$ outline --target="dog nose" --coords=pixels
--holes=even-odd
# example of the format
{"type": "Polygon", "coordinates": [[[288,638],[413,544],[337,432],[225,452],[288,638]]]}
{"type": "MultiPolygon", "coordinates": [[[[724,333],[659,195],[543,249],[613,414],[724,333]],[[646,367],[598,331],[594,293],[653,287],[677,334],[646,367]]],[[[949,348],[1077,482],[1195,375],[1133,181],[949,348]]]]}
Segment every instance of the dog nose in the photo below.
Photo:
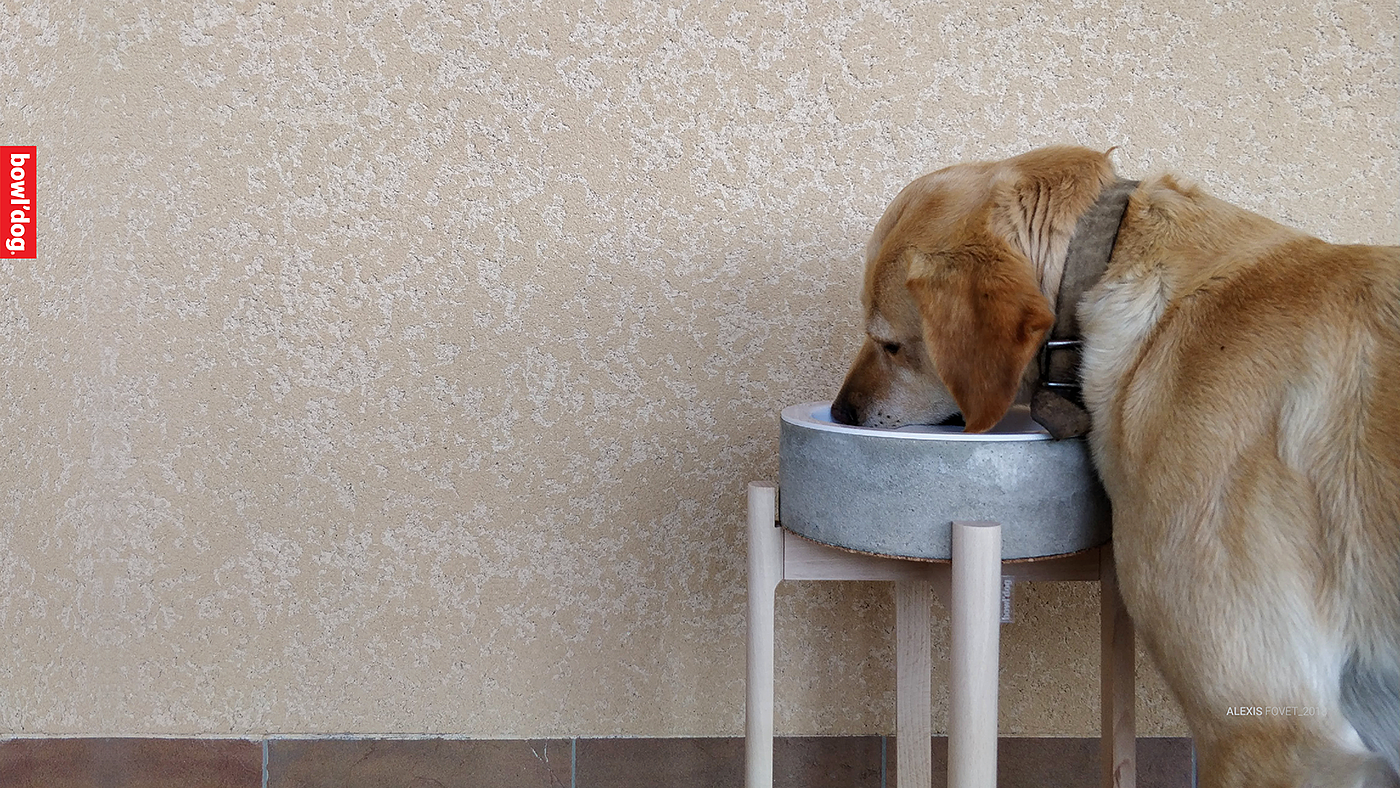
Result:
{"type": "Polygon", "coordinates": [[[843,397],[839,397],[832,403],[831,410],[831,414],[834,421],[841,424],[852,425],[858,425],[858,417],[854,405],[847,399],[843,397]]]}

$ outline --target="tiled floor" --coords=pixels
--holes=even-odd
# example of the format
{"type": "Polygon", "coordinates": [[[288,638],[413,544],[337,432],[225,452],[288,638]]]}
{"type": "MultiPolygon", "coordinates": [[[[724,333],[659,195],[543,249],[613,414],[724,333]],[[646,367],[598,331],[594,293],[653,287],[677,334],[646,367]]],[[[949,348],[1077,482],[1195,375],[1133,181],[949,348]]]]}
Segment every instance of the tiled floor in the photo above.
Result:
{"type": "MultiPolygon", "coordinates": [[[[743,785],[745,744],[740,738],[628,739],[520,740],[275,739],[268,741],[163,739],[24,739],[0,741],[0,788],[419,788],[704,788],[743,785]]],[[[775,745],[775,788],[896,788],[895,739],[874,737],[780,738],[775,745]]],[[[999,747],[999,787],[1086,788],[1098,785],[1097,739],[1002,738],[999,747]]],[[[1191,781],[1190,740],[1146,738],[1138,742],[1138,785],[1144,788],[1187,788],[1191,781]]],[[[946,780],[946,739],[933,739],[935,786],[946,780]]]]}

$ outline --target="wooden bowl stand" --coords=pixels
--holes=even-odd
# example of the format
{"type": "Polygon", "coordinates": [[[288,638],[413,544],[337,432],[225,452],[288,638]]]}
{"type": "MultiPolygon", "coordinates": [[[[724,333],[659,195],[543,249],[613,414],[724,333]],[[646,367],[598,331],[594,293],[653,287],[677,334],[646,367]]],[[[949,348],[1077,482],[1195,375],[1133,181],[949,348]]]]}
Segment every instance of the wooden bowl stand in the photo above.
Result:
{"type": "Polygon", "coordinates": [[[773,788],[775,594],[778,584],[786,580],[894,581],[896,605],[896,711],[898,783],[905,788],[927,788],[932,782],[931,722],[932,602],[935,592],[950,612],[950,705],[948,725],[948,784],[954,788],[993,788],[996,784],[997,706],[1001,585],[1003,576],[1021,580],[1098,581],[1101,587],[1101,749],[1102,783],[1106,788],[1131,788],[1135,785],[1134,648],[1133,625],[1119,596],[1110,545],[1064,556],[1002,562],[1000,524],[980,522],[953,522],[952,561],[936,562],[876,556],[851,552],[813,542],[782,529],[777,520],[777,485],[757,481],[748,486],[748,611],[746,769],[746,788],[773,788]]]}

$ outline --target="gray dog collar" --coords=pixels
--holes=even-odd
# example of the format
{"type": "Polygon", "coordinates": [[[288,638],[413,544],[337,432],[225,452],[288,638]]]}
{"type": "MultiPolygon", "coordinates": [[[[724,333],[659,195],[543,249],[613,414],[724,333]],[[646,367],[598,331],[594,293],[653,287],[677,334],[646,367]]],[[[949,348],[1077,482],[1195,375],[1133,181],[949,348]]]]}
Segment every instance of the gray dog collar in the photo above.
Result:
{"type": "Polygon", "coordinates": [[[1078,304],[1085,291],[1098,282],[1107,267],[1129,198],[1140,182],[1119,178],[1115,183],[1105,187],[1094,204],[1078,221],[1068,247],[1064,271],[1059,288],[1056,319],[1049,337],[1038,353],[1039,379],[1031,401],[1031,416],[1057,439],[1078,437],[1088,433],[1091,419],[1083,404],[1080,382],[1081,340],[1076,312],[1078,304]]]}

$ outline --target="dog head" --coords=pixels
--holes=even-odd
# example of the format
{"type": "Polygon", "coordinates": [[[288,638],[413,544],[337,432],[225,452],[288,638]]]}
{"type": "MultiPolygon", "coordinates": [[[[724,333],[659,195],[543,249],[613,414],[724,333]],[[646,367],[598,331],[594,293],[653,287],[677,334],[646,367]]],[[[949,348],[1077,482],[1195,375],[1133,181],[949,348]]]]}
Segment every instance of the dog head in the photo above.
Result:
{"type": "Polygon", "coordinates": [[[957,165],[926,175],[907,186],[888,207],[867,244],[865,280],[861,298],[867,336],[832,407],[833,418],[842,423],[884,427],[941,422],[961,411],[968,432],[985,432],[1000,420],[1035,371],[1027,369],[1054,321],[1052,294],[1057,291],[1066,249],[1076,221],[1115,177],[1107,154],[1081,148],[1045,148],[1001,162],[957,165]]]}

